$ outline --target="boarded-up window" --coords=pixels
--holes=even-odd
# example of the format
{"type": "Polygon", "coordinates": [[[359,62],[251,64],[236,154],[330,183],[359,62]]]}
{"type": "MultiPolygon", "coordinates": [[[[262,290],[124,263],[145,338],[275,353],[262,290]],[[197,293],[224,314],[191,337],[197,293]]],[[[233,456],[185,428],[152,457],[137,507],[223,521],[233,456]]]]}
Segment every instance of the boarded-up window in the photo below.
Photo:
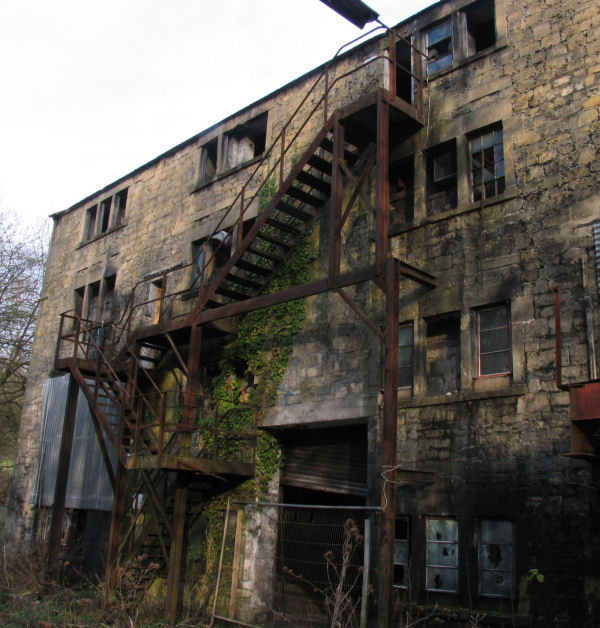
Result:
{"type": "Polygon", "coordinates": [[[478,589],[480,595],[498,597],[511,597],[514,589],[514,545],[513,526],[512,522],[504,520],[480,520],[478,534],[478,562],[479,566],[478,589]]]}
{"type": "Polygon", "coordinates": [[[427,517],[427,550],[426,583],[427,590],[456,593],[458,590],[459,554],[458,522],[456,519],[427,517]]]}

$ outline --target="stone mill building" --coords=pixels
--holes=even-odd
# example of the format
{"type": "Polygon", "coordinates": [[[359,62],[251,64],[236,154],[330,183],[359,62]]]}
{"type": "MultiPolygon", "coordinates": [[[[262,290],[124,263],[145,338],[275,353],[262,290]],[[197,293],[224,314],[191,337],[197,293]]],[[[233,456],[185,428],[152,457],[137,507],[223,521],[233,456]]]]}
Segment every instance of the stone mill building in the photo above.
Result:
{"type": "Polygon", "coordinates": [[[419,619],[455,626],[597,626],[600,622],[598,478],[600,402],[597,350],[600,260],[600,9],[593,0],[456,0],[439,2],[391,29],[380,27],[320,66],[53,216],[54,224],[23,415],[6,531],[13,547],[44,545],[50,570],[66,556],[112,582],[117,568],[150,569],[169,620],[184,612],[259,625],[331,625],[332,613],[345,625],[405,626],[419,619]]]}

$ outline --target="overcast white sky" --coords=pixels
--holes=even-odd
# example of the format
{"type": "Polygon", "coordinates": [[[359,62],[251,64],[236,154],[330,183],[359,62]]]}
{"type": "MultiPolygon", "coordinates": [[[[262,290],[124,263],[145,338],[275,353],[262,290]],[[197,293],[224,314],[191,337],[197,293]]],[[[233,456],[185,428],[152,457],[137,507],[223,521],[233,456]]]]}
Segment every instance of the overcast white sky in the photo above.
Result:
{"type": "MultiPolygon", "coordinates": [[[[28,222],[66,208],[188,138],[330,58],[342,44],[360,35],[361,31],[316,0],[89,0],[0,0],[0,208],[13,210],[28,222]]],[[[385,24],[392,26],[434,2],[430,0],[366,0],[385,24]]]]}

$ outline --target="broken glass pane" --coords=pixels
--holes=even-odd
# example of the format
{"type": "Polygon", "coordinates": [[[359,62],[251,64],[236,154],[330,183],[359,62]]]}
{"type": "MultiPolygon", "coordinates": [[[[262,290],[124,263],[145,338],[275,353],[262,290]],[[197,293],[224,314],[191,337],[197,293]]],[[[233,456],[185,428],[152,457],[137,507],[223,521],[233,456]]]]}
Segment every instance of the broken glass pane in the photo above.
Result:
{"type": "Polygon", "coordinates": [[[458,590],[458,570],[454,569],[448,569],[427,567],[427,590],[455,592],[458,590]]]}

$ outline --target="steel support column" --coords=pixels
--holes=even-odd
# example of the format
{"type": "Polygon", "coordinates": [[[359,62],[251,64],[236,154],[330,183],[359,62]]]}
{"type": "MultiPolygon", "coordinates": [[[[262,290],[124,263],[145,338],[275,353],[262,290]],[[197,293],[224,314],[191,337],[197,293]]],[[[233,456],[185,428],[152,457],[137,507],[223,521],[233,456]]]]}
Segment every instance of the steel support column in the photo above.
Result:
{"type": "MultiPolygon", "coordinates": [[[[186,523],[187,483],[187,474],[178,473],[173,512],[171,544],[167,580],[167,593],[165,605],[165,619],[171,623],[175,621],[181,592],[180,588],[183,559],[183,547],[186,523]]],[[[185,425],[191,425],[195,423],[197,385],[200,362],[200,349],[202,333],[202,327],[193,323],[190,329],[190,341],[184,402],[183,421],[185,425]]],[[[180,444],[180,455],[188,456],[190,449],[190,433],[186,431],[178,435],[180,444]]]]}
{"type": "Polygon", "coordinates": [[[382,271],[388,257],[389,245],[388,241],[389,221],[389,104],[384,101],[382,90],[379,90],[377,96],[377,127],[376,150],[376,211],[375,242],[376,246],[375,257],[375,263],[378,271],[382,271]]]}
{"type": "Polygon", "coordinates": [[[46,581],[47,587],[51,580],[56,577],[57,573],[56,567],[59,559],[60,547],[62,535],[66,495],[74,430],[76,419],[77,404],[79,388],[74,378],[70,374],[69,381],[66,408],[62,432],[57,468],[54,495],[51,513],[51,521],[47,544],[46,559],[46,581]]]}
{"type": "Polygon", "coordinates": [[[119,459],[117,462],[117,472],[115,484],[113,506],[108,544],[107,573],[108,587],[110,591],[114,587],[119,549],[119,544],[123,514],[125,494],[127,479],[127,471],[119,459]]]}
{"type": "MultiPolygon", "coordinates": [[[[383,410],[381,434],[381,456],[382,472],[388,471],[397,467],[397,387],[398,383],[399,295],[400,267],[396,259],[388,258],[385,264],[385,291],[386,307],[384,353],[383,396],[383,410]]],[[[379,570],[378,626],[391,626],[393,562],[396,509],[396,484],[383,481],[381,501],[382,500],[379,570]]]]}
{"type": "Polygon", "coordinates": [[[174,499],[174,507],[172,527],[173,527],[168,568],[167,589],[165,604],[165,619],[171,624],[175,622],[178,608],[181,590],[181,576],[183,560],[183,545],[186,523],[187,485],[186,474],[179,472],[177,480],[177,486],[174,499]]]}

